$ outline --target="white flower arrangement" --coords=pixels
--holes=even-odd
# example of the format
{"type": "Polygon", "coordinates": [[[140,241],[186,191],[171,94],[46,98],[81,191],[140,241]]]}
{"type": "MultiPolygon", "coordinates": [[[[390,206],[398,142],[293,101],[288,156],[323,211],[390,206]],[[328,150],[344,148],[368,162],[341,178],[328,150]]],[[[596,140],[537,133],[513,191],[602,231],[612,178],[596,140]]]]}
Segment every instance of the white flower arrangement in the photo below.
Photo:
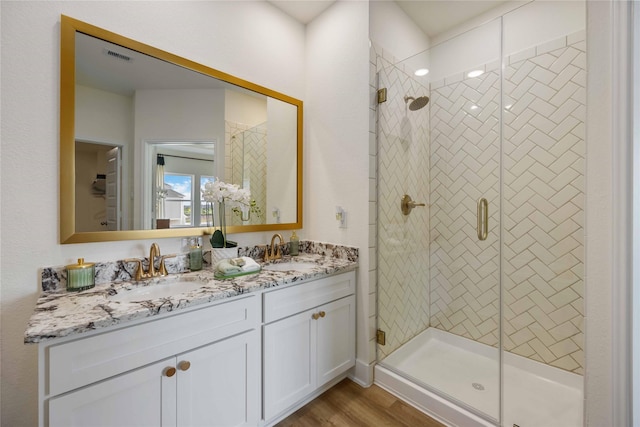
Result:
{"type": "Polygon", "coordinates": [[[243,189],[237,185],[223,182],[216,179],[215,181],[210,181],[206,182],[202,191],[204,201],[209,202],[223,202],[232,208],[239,208],[251,206],[251,195],[249,190],[243,189]]]}
{"type": "MultiPolygon", "coordinates": [[[[228,241],[226,235],[225,206],[229,206],[233,212],[237,215],[244,221],[248,221],[252,211],[261,217],[261,210],[256,205],[255,200],[251,200],[251,195],[249,190],[240,188],[237,184],[231,184],[220,181],[217,178],[213,181],[207,181],[202,188],[202,199],[207,203],[218,203],[219,209],[219,213],[220,229],[215,231],[210,240],[213,248],[225,248],[238,246],[236,242],[228,241]],[[245,211],[247,215],[246,220],[244,215],[245,211]]],[[[213,220],[213,207],[211,210],[213,220]]]]}

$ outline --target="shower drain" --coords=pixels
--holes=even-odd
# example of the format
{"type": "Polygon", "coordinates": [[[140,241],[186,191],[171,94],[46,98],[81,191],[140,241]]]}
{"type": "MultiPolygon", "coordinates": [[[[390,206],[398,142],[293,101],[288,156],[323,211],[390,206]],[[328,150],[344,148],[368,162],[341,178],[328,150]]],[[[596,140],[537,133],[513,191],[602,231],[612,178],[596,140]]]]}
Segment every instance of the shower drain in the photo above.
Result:
{"type": "Polygon", "coordinates": [[[482,384],[478,383],[472,383],[472,387],[477,390],[481,391],[485,390],[485,388],[482,384]]]}

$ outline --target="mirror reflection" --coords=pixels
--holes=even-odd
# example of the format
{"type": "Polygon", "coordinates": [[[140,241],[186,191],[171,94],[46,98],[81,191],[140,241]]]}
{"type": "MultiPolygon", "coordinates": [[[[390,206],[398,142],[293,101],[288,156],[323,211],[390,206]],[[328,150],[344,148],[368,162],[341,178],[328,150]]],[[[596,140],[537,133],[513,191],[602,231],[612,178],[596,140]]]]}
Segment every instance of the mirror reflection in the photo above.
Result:
{"type": "MultiPolygon", "coordinates": [[[[74,31],[74,92],[72,157],[75,161],[72,197],[67,197],[74,202],[73,241],[118,240],[141,237],[116,232],[154,230],[184,230],[184,234],[174,231],[170,235],[189,235],[209,233],[219,219],[212,215],[213,206],[207,206],[201,196],[203,185],[209,181],[219,181],[236,185],[250,192],[250,206],[225,210],[225,220],[230,232],[299,228],[301,224],[301,102],[269,90],[229,76],[228,81],[216,78],[198,69],[155,57],[141,52],[143,45],[115,35],[115,42],[107,41],[103,29],[96,37],[80,29],[74,31]],[[95,239],[95,232],[115,232],[112,236],[95,239]],[[188,231],[203,227],[209,228],[200,232],[188,231]],[[131,41],[131,49],[124,46],[131,41]]],[[[65,222],[65,188],[63,175],[61,183],[61,223],[65,222]]],[[[65,142],[61,134],[61,165],[66,161],[65,142]]],[[[61,100],[61,128],[65,127],[64,100],[61,100]]],[[[95,28],[68,18],[74,24],[95,28]]],[[[65,79],[64,62],[61,88],[65,79]]]]}

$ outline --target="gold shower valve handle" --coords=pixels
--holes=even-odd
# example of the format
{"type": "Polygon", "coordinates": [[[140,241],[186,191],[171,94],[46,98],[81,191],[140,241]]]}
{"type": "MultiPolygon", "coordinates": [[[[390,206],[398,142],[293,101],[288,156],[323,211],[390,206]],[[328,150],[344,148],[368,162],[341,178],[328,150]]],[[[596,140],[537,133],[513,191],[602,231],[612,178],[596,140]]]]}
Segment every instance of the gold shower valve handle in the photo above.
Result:
{"type": "Polygon", "coordinates": [[[401,198],[401,210],[404,215],[409,215],[411,212],[413,208],[420,206],[426,206],[426,204],[424,203],[418,203],[412,200],[411,196],[410,196],[406,194],[401,198]]]}

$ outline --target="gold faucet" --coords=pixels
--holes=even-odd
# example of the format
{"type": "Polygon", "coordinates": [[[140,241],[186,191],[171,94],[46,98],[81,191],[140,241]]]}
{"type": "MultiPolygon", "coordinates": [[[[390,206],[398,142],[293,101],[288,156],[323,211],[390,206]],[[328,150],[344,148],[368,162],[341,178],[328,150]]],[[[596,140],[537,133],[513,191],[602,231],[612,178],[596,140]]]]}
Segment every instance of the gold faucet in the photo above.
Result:
{"type": "Polygon", "coordinates": [[[158,270],[156,270],[154,264],[155,258],[161,256],[160,249],[158,244],[154,242],[151,246],[150,250],[149,259],[149,264],[148,271],[144,272],[142,265],[142,261],[139,259],[125,259],[124,262],[136,262],[138,265],[135,275],[135,280],[138,281],[145,279],[161,276],[165,276],[169,274],[168,273],[164,262],[166,258],[174,257],[175,255],[166,256],[162,256],[158,270]]]}
{"type": "Polygon", "coordinates": [[[284,242],[282,235],[277,233],[272,236],[270,247],[265,247],[265,255],[264,259],[267,261],[281,259],[282,255],[280,247],[284,242]],[[279,245],[275,245],[275,240],[277,237],[281,243],[279,245]]]}
{"type": "Polygon", "coordinates": [[[152,244],[150,248],[149,261],[148,273],[149,277],[154,277],[158,276],[160,272],[156,272],[154,262],[156,257],[160,256],[160,249],[158,244],[154,242],[152,244]]]}

